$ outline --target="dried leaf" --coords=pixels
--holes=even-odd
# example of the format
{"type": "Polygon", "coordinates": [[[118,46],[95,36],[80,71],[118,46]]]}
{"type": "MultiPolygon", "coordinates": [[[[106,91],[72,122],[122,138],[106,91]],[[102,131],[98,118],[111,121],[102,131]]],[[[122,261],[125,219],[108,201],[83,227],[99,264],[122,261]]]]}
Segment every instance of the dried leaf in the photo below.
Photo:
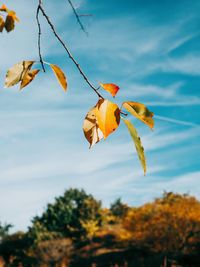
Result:
{"type": "Polygon", "coordinates": [[[105,90],[109,92],[110,92],[110,93],[114,98],[115,96],[120,88],[118,88],[120,87],[112,83],[110,83],[104,84],[100,83],[100,86],[105,90]]]}
{"type": "Polygon", "coordinates": [[[150,127],[152,129],[154,126],[154,121],[152,117],[154,116],[153,112],[149,111],[145,105],[141,103],[135,102],[124,102],[123,105],[124,108],[134,116],[150,127]]]}
{"type": "Polygon", "coordinates": [[[54,64],[50,64],[51,67],[55,75],[64,91],[68,90],[67,89],[67,82],[66,77],[64,73],[61,69],[61,68],[54,64]]]}
{"type": "Polygon", "coordinates": [[[27,72],[26,73],[23,78],[21,82],[20,89],[24,88],[26,86],[33,80],[40,70],[38,69],[34,69],[36,70],[31,70],[27,72]]]}
{"type": "Polygon", "coordinates": [[[97,108],[96,113],[97,121],[100,129],[103,133],[104,139],[106,139],[106,137],[118,128],[120,121],[120,111],[118,107],[115,103],[113,103],[108,100],[104,99],[100,99],[97,104],[97,108]]]}
{"type": "Polygon", "coordinates": [[[2,32],[4,28],[5,23],[3,18],[4,17],[0,16],[0,32],[2,32]]]}
{"type": "Polygon", "coordinates": [[[87,114],[84,121],[83,126],[83,131],[86,138],[90,144],[90,148],[95,144],[99,142],[103,137],[103,134],[101,130],[99,129],[96,116],[96,106],[92,108],[91,108],[87,114]]]}
{"type": "Polygon", "coordinates": [[[5,21],[5,28],[7,32],[9,32],[13,30],[15,26],[15,24],[13,16],[14,15],[8,14],[5,21]]]}
{"type": "Polygon", "coordinates": [[[138,156],[144,171],[144,176],[146,173],[146,161],[144,152],[144,148],[143,147],[139,136],[138,135],[137,131],[133,125],[130,121],[123,118],[122,119],[127,127],[132,138],[134,142],[138,156]]]}
{"type": "Polygon", "coordinates": [[[11,67],[7,72],[5,82],[5,87],[10,87],[14,85],[23,80],[23,79],[25,75],[31,68],[35,61],[23,61],[21,62],[20,62],[11,67]]]}

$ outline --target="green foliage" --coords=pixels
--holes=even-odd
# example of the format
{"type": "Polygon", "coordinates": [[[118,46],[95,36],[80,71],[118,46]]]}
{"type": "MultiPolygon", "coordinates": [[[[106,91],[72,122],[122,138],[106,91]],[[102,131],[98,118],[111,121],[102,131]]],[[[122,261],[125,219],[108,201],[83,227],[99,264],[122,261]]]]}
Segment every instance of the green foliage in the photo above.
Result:
{"type": "Polygon", "coordinates": [[[86,194],[84,190],[70,189],[65,192],[63,196],[56,198],[54,204],[48,204],[45,212],[40,216],[36,216],[33,220],[33,224],[29,231],[29,235],[34,239],[39,241],[42,240],[52,239],[56,236],[61,237],[70,237],[73,239],[78,239],[86,237],[86,230],[84,226],[84,222],[95,220],[99,226],[101,223],[101,202],[94,199],[92,195],[86,194]]]}

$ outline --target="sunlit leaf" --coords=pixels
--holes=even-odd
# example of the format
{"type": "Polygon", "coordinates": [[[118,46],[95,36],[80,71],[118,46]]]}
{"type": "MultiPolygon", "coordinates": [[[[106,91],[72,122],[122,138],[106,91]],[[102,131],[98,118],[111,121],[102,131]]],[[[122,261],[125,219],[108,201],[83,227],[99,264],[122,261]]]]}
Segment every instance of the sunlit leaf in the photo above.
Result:
{"type": "Polygon", "coordinates": [[[4,28],[5,23],[3,18],[4,17],[0,16],[0,32],[2,32],[4,28]]]}
{"type": "Polygon", "coordinates": [[[100,86],[105,90],[109,92],[110,92],[110,94],[114,97],[117,93],[120,88],[118,88],[120,87],[112,83],[110,83],[104,84],[100,83],[100,86]]]}
{"type": "Polygon", "coordinates": [[[21,82],[20,89],[24,88],[26,86],[33,80],[40,70],[38,69],[34,69],[36,70],[31,70],[26,73],[23,78],[21,82]]]}
{"type": "Polygon", "coordinates": [[[0,7],[0,11],[7,12],[8,12],[8,10],[5,4],[4,4],[0,7]]]}
{"type": "Polygon", "coordinates": [[[153,128],[154,127],[153,112],[149,111],[147,107],[144,104],[136,102],[124,102],[123,105],[124,108],[133,115],[147,125],[151,128],[153,128]]]}
{"type": "Polygon", "coordinates": [[[20,62],[11,67],[7,72],[5,82],[5,87],[10,87],[14,85],[23,80],[24,76],[31,68],[34,63],[34,61],[23,61],[21,62],[20,62]]]}
{"type": "Polygon", "coordinates": [[[90,148],[91,147],[95,144],[99,142],[103,137],[103,133],[102,132],[99,128],[97,121],[96,114],[96,106],[92,108],[91,108],[87,114],[84,121],[83,126],[83,131],[86,138],[90,144],[90,148]]]}
{"type": "Polygon", "coordinates": [[[108,100],[104,99],[100,99],[97,104],[97,108],[96,113],[97,121],[100,129],[103,133],[104,138],[105,138],[110,134],[115,131],[118,127],[120,122],[120,111],[118,107],[115,103],[113,103],[108,100]]]}
{"type": "Polygon", "coordinates": [[[137,131],[133,125],[129,120],[122,118],[122,119],[127,127],[132,138],[134,142],[137,152],[138,156],[144,171],[144,176],[146,173],[146,161],[144,151],[144,149],[141,142],[140,137],[138,135],[137,131]]]}
{"type": "Polygon", "coordinates": [[[54,64],[50,64],[51,67],[55,75],[59,82],[59,83],[65,92],[67,89],[67,82],[66,77],[64,73],[61,69],[61,68],[54,64]]]}
{"type": "Polygon", "coordinates": [[[12,16],[13,20],[17,21],[18,22],[19,22],[19,18],[16,16],[16,12],[12,10],[11,11],[10,10],[8,14],[11,16],[12,16]]]}

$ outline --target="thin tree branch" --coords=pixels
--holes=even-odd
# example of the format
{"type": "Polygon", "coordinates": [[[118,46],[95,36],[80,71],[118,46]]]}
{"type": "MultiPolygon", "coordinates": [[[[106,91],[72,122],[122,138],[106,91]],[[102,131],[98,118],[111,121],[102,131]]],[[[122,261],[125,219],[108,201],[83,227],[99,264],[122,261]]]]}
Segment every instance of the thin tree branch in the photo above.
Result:
{"type": "Polygon", "coordinates": [[[86,82],[98,96],[100,98],[104,99],[102,95],[96,90],[98,89],[94,87],[85,74],[78,63],[73,56],[70,51],[66,44],[65,44],[56,31],[54,26],[46,13],[41,4],[39,4],[38,7],[40,11],[41,11],[47,22],[51,28],[55,36],[64,48],[67,53],[69,57],[73,62],[76,66],[82,76],[85,80],[86,82]]]}
{"type": "Polygon", "coordinates": [[[39,18],[40,4],[41,6],[42,2],[43,1],[39,0],[39,2],[36,13],[36,17],[38,28],[38,50],[40,62],[43,70],[45,73],[45,68],[44,63],[41,52],[41,27],[40,23],[39,18]]]}
{"type": "Polygon", "coordinates": [[[78,23],[80,26],[82,31],[87,35],[88,35],[88,33],[85,29],[79,17],[80,17],[78,13],[77,13],[75,8],[71,0],[68,0],[69,3],[73,11],[78,23]]]}

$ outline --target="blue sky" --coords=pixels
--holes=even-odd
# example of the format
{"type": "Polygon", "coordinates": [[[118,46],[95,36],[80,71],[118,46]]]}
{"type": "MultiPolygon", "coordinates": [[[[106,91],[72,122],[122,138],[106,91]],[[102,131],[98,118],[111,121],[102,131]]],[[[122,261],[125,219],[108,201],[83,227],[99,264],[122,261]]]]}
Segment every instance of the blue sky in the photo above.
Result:
{"type": "MultiPolygon", "coordinates": [[[[50,70],[45,74],[40,74],[33,83],[19,93],[18,86],[7,89],[3,88],[6,70],[15,63],[31,59],[38,60],[37,41],[37,28],[35,20],[36,1],[4,1],[7,6],[15,9],[21,20],[14,32],[1,34],[0,45],[1,49],[0,74],[0,126],[0,221],[14,223],[14,230],[25,230],[34,216],[41,214],[47,204],[70,187],[83,188],[97,198],[103,200],[104,205],[108,205],[118,197],[132,205],[140,205],[161,195],[164,190],[186,193],[190,193],[200,198],[199,138],[200,130],[200,98],[199,94],[200,80],[200,19],[199,14],[200,4],[198,0],[189,1],[121,0],[92,1],[86,0],[75,1],[75,6],[80,13],[89,13],[94,16],[82,19],[89,34],[87,37],[80,29],[66,0],[52,1],[43,1],[46,9],[55,24],[57,29],[90,79],[95,85],[99,82],[114,82],[121,87],[116,100],[117,104],[127,100],[145,103],[155,114],[155,130],[151,131],[140,122],[130,117],[137,128],[142,140],[147,158],[148,169],[145,178],[137,157],[134,146],[124,125],[120,125],[119,129],[105,141],[100,142],[90,150],[82,132],[82,124],[86,113],[97,101],[96,96],[87,85],[52,34],[42,17],[42,52],[45,60],[60,65],[68,77],[68,91],[65,95],[50,70]]],[[[104,96],[111,99],[107,93],[103,92],[104,96]]]]}

